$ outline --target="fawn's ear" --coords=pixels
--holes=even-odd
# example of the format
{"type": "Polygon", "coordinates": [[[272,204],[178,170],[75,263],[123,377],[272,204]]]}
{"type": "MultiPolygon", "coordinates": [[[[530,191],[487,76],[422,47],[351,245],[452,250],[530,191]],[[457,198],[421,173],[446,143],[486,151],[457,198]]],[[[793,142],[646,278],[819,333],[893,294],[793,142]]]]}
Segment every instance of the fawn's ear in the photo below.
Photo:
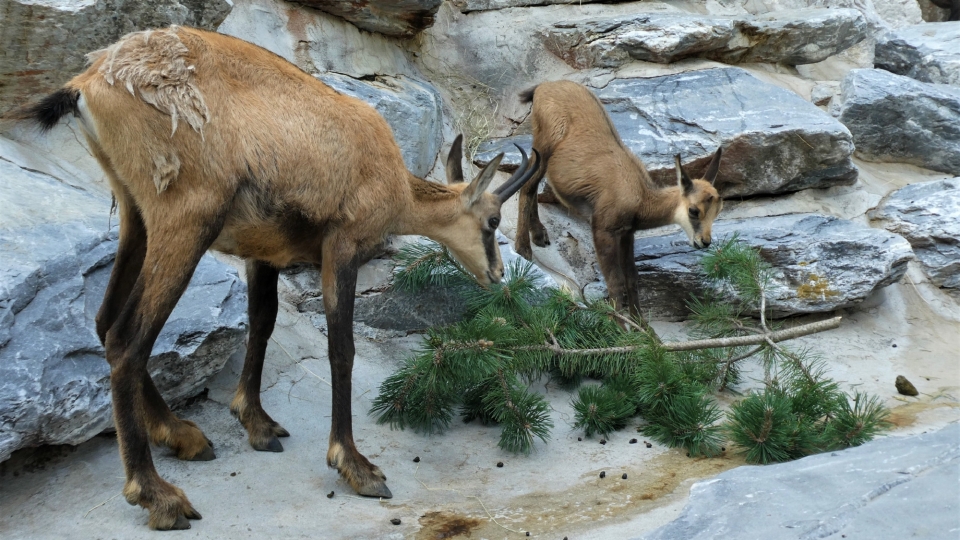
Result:
{"type": "Polygon", "coordinates": [[[463,192],[461,195],[464,206],[468,208],[473,206],[480,198],[492,181],[504,155],[505,154],[501,153],[488,163],[480,172],[477,176],[463,192]]]}
{"type": "Polygon", "coordinates": [[[464,181],[462,167],[462,141],[463,135],[459,134],[455,139],[452,145],[446,161],[446,175],[448,184],[452,184],[459,183],[464,181]]]}
{"type": "Polygon", "coordinates": [[[714,155],[705,172],[703,179],[713,185],[715,182],[718,172],[722,155],[722,147],[720,147],[714,155]]]}
{"type": "Polygon", "coordinates": [[[675,165],[678,185],[681,189],[684,195],[690,195],[694,190],[694,186],[691,179],[681,165],[680,154],[676,154],[675,157],[675,165]]]}

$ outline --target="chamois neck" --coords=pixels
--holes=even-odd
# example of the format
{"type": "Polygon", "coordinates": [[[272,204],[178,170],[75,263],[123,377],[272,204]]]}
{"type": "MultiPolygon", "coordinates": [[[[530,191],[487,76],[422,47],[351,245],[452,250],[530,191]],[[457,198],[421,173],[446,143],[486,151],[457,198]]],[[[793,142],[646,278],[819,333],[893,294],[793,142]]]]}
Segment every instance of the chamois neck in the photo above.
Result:
{"type": "Polygon", "coordinates": [[[416,235],[425,236],[435,240],[439,240],[436,236],[440,225],[451,222],[455,217],[460,207],[460,192],[442,184],[431,182],[409,175],[410,203],[398,218],[394,233],[404,235],[416,235]]]}
{"type": "Polygon", "coordinates": [[[637,215],[640,229],[648,229],[668,225],[676,222],[675,215],[681,200],[681,192],[678,186],[663,187],[653,186],[652,182],[645,185],[637,215]]]}

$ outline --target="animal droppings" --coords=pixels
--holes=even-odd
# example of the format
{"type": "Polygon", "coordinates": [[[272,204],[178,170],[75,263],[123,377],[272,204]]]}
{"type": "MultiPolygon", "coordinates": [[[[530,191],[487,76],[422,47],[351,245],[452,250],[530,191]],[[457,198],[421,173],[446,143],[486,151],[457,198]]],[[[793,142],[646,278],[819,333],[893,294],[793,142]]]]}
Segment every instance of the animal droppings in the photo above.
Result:
{"type": "Polygon", "coordinates": [[[604,439],[602,439],[599,441],[601,445],[604,445],[608,442],[604,439]]]}
{"type": "Polygon", "coordinates": [[[502,468],[504,465],[502,461],[501,462],[497,462],[496,466],[499,468],[502,468]]]}
{"type": "Polygon", "coordinates": [[[578,441],[582,441],[582,438],[580,437],[577,438],[578,441]]]}
{"type": "Polygon", "coordinates": [[[604,479],[606,475],[605,471],[601,471],[599,475],[599,478],[604,479]]]}
{"type": "Polygon", "coordinates": [[[725,447],[721,447],[721,451],[724,452],[725,452],[726,448],[725,450],[725,447]]]}
{"type": "Polygon", "coordinates": [[[646,441],[644,441],[645,446],[648,448],[652,448],[652,444],[646,441]]]}
{"type": "Polygon", "coordinates": [[[918,391],[912,383],[902,375],[898,375],[895,381],[895,386],[898,392],[903,395],[912,396],[916,396],[920,393],[918,391]]]}
{"type": "Polygon", "coordinates": [[[622,478],[622,479],[626,480],[628,477],[627,473],[623,473],[622,478]]]}
{"type": "Polygon", "coordinates": [[[637,439],[634,438],[629,441],[630,444],[636,444],[638,442],[637,439]]]}
{"type": "Polygon", "coordinates": [[[328,499],[332,499],[334,497],[335,493],[334,491],[331,491],[327,496],[328,499]]]}
{"type": "Polygon", "coordinates": [[[394,518],[389,521],[394,525],[400,525],[401,523],[401,519],[399,518],[394,518]]]}
{"type": "Polygon", "coordinates": [[[238,474],[235,472],[231,472],[230,475],[232,477],[234,477],[238,474]]]}
{"type": "Polygon", "coordinates": [[[893,345],[892,343],[892,347],[895,348],[898,346],[894,343],[893,345]]]}
{"type": "Polygon", "coordinates": [[[530,536],[530,532],[528,530],[525,534],[525,536],[529,537],[530,536]]]}
{"type": "Polygon", "coordinates": [[[415,463],[419,463],[420,461],[420,457],[418,456],[413,459],[414,464],[415,463]]]}

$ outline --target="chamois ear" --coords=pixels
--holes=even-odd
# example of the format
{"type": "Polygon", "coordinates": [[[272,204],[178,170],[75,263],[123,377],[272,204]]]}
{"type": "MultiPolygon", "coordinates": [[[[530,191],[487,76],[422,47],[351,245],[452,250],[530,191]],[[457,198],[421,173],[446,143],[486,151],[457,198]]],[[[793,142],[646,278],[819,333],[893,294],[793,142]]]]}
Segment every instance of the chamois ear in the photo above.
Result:
{"type": "Polygon", "coordinates": [[[713,185],[715,182],[717,176],[722,155],[722,147],[720,147],[714,155],[705,172],[703,179],[713,185]]]}
{"type": "Polygon", "coordinates": [[[462,143],[463,135],[459,134],[455,139],[452,145],[446,161],[446,175],[448,184],[454,184],[464,181],[462,166],[462,143]]]}
{"type": "Polygon", "coordinates": [[[480,172],[477,176],[461,194],[463,204],[468,208],[474,205],[485,191],[493,179],[502,159],[505,155],[501,153],[488,163],[480,172]]]}
{"type": "Polygon", "coordinates": [[[693,182],[681,165],[680,153],[675,156],[675,164],[678,186],[682,189],[683,194],[687,195],[694,191],[694,187],[693,182]]]}

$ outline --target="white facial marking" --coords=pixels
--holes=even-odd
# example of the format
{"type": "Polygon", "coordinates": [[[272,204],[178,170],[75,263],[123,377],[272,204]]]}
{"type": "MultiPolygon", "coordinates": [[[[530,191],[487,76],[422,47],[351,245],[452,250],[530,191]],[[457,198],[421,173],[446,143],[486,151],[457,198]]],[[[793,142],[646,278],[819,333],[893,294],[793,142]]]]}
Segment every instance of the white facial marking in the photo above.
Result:
{"type": "Polygon", "coordinates": [[[694,228],[688,214],[688,210],[683,206],[678,206],[675,211],[674,216],[674,223],[680,225],[683,230],[687,234],[690,245],[695,246],[695,233],[694,228]]]}

